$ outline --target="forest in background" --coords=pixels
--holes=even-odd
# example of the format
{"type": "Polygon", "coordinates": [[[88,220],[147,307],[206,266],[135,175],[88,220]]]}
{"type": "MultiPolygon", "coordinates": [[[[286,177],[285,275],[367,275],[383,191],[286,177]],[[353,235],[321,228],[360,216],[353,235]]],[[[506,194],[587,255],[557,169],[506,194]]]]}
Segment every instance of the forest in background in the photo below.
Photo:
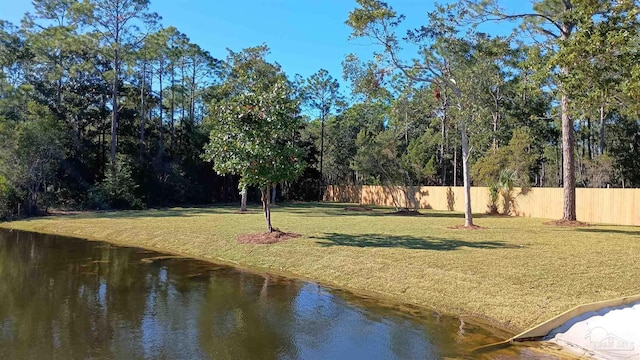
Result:
{"type": "MultiPolygon", "coordinates": [[[[320,70],[308,78],[287,75],[290,100],[297,105],[297,130],[291,135],[307,166],[298,180],[277,184],[277,196],[284,200],[319,200],[323,184],[463,185],[463,159],[469,162],[471,183],[486,186],[504,185],[563,187],[563,120],[572,126],[575,186],[582,187],[638,187],[640,183],[640,147],[638,41],[638,8],[633,1],[536,1],[535,16],[511,18],[486,1],[461,0],[428,14],[424,27],[394,36],[393,30],[402,29],[402,17],[381,1],[358,0],[359,8],[344,16],[356,36],[377,37],[381,51],[368,60],[347,54],[343,62],[343,78],[351,89],[342,89],[333,74],[320,70]],[[486,21],[520,20],[519,29],[507,38],[483,33],[473,25],[486,21]],[[417,58],[405,55],[407,47],[417,49],[417,58]],[[468,151],[463,154],[464,139],[468,140],[468,151]]],[[[0,20],[0,217],[40,214],[51,207],[69,209],[121,209],[239,201],[238,176],[217,174],[205,155],[205,146],[217,140],[210,136],[217,108],[232,96],[228,85],[268,63],[266,45],[230,53],[226,59],[215,59],[176,28],[160,26],[160,16],[152,11],[152,4],[144,0],[34,0],[34,12],[26,15],[20,25],[0,20]]],[[[279,73],[283,73],[278,64],[270,64],[279,73]]]]}

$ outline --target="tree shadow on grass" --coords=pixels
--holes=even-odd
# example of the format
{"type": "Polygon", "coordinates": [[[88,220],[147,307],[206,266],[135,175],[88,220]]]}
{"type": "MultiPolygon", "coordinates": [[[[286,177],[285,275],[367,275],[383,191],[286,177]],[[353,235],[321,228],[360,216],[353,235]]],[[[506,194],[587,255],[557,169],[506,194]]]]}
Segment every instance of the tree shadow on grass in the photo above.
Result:
{"type": "Polygon", "coordinates": [[[337,246],[389,248],[398,248],[418,250],[450,251],[459,249],[464,247],[468,248],[485,249],[515,249],[522,247],[497,241],[467,241],[456,239],[447,239],[432,237],[424,237],[404,236],[381,234],[361,234],[355,235],[335,233],[327,233],[322,237],[315,237],[317,243],[324,247],[337,246]]]}
{"type": "Polygon", "coordinates": [[[618,234],[634,236],[640,236],[640,231],[632,231],[613,229],[608,229],[586,228],[577,228],[576,231],[590,233],[603,233],[618,234]]]}

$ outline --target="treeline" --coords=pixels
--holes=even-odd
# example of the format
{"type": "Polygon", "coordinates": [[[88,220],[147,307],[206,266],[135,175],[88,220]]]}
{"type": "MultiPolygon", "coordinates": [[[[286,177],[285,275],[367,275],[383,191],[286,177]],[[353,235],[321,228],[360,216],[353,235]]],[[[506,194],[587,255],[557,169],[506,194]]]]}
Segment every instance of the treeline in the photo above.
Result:
{"type": "MultiPolygon", "coordinates": [[[[576,187],[636,187],[640,185],[640,126],[637,102],[638,27],[636,5],[611,1],[577,2],[569,8],[555,1],[537,1],[531,16],[550,21],[547,25],[520,16],[522,30],[508,37],[496,37],[478,31],[472,23],[512,18],[487,2],[463,0],[429,13],[426,25],[401,37],[394,36],[404,18],[381,1],[359,0],[359,8],[346,15],[356,37],[371,37],[384,50],[368,62],[349,54],[343,61],[344,79],[351,84],[351,94],[341,93],[338,81],[322,69],[307,79],[297,77],[286,80],[304,120],[294,136],[308,166],[298,181],[277,186],[279,198],[309,200],[320,198],[323,184],[463,185],[466,165],[471,183],[481,185],[564,186],[568,168],[572,168],[576,187]],[[567,167],[566,124],[570,124],[573,167],[567,167]],[[406,48],[415,48],[419,57],[407,57],[406,48]]],[[[212,104],[223,104],[236,80],[229,61],[257,55],[265,63],[266,47],[246,49],[223,60],[214,58],[174,27],[163,27],[147,0],[34,0],[34,10],[18,25],[0,21],[0,216],[37,214],[51,207],[93,209],[126,208],[239,201],[238,177],[217,175],[203,153],[210,140],[212,104]]]]}
{"type": "MultiPolygon", "coordinates": [[[[414,29],[404,28],[405,16],[396,12],[390,3],[374,0],[358,0],[347,21],[354,38],[365,38],[378,46],[373,54],[375,61],[363,61],[351,54],[344,62],[345,77],[351,80],[355,94],[362,100],[328,122],[327,179],[334,184],[344,182],[391,185],[483,185],[495,189],[502,186],[561,186],[565,188],[565,220],[575,220],[575,187],[636,187],[640,185],[640,142],[640,125],[638,114],[639,7],[636,2],[598,1],[534,1],[531,12],[511,13],[501,8],[498,1],[461,0],[442,6],[428,14],[424,26],[414,29]],[[488,22],[508,27],[511,20],[515,31],[509,36],[493,36],[480,31],[488,22]]],[[[468,225],[472,224],[468,205],[468,225]]]]}
{"type": "Polygon", "coordinates": [[[82,209],[135,208],[176,204],[196,204],[238,199],[237,178],[216,176],[210,164],[201,159],[202,149],[210,138],[204,121],[207,111],[207,103],[216,96],[222,63],[173,27],[161,28],[158,15],[150,11],[148,1],[136,0],[35,0],[33,13],[26,14],[20,26],[3,21],[0,26],[0,214],[7,216],[39,213],[51,206],[82,209]]]}

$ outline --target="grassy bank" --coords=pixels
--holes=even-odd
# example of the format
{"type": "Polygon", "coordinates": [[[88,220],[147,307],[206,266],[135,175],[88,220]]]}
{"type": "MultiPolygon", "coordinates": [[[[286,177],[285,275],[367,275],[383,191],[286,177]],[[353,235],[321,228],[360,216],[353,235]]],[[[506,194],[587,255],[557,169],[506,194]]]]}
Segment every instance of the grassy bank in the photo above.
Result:
{"type": "Polygon", "coordinates": [[[99,213],[39,218],[0,224],[0,227],[59,234],[156,249],[292,275],[358,291],[377,294],[400,302],[426,306],[442,312],[485,318],[513,331],[524,329],[579,304],[640,293],[640,228],[613,226],[562,228],[545,225],[541,219],[479,216],[475,222],[485,230],[454,230],[447,227],[462,224],[462,215],[448,212],[423,211],[423,216],[388,216],[389,208],[366,212],[347,211],[341,204],[299,204],[276,207],[273,211],[274,225],[283,230],[299,233],[302,237],[271,245],[237,244],[236,234],[264,231],[264,222],[261,211],[253,209],[247,214],[238,214],[235,207],[197,208],[99,213]]]}

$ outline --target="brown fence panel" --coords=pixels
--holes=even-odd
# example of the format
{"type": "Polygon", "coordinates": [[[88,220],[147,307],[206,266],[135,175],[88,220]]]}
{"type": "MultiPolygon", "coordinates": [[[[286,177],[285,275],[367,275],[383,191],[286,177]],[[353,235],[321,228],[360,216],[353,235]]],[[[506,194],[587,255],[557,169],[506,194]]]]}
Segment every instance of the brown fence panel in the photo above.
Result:
{"type": "MultiPolygon", "coordinates": [[[[390,187],[380,186],[339,186],[333,185],[327,187],[325,194],[325,201],[345,202],[384,206],[392,206],[462,212],[464,208],[464,187],[408,187],[394,186],[390,187]]],[[[576,193],[577,217],[579,221],[625,225],[640,225],[640,213],[636,210],[640,205],[640,189],[597,189],[577,188],[576,193]]],[[[515,188],[512,194],[515,198],[511,213],[516,216],[521,216],[554,219],[560,219],[563,214],[563,188],[515,188]]],[[[489,192],[487,187],[471,187],[472,212],[477,213],[486,213],[489,208],[489,192]]],[[[503,208],[503,200],[501,196],[498,204],[501,212],[503,208]]]]}

